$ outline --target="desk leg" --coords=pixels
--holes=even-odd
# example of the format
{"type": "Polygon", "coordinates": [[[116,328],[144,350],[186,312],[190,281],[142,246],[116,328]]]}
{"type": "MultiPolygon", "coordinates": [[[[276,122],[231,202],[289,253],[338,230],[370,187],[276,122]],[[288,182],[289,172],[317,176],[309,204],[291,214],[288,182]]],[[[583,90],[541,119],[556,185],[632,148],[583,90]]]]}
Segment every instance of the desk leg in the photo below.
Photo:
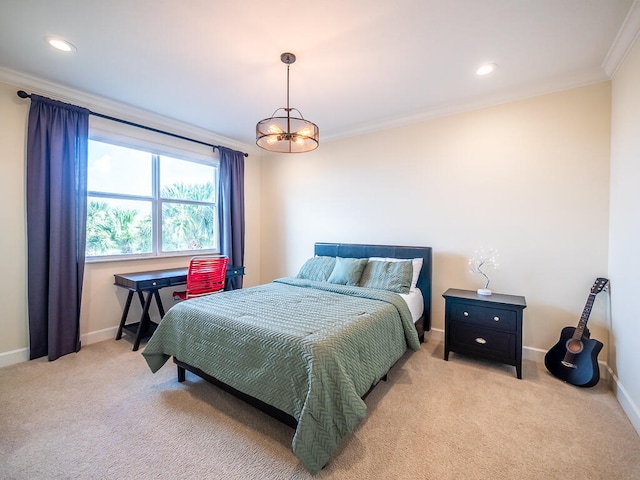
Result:
{"type": "Polygon", "coordinates": [[[154,290],[154,294],[160,315],[160,319],[164,318],[165,313],[161,299],[158,290],[154,290]]]}
{"type": "MultiPolygon", "coordinates": [[[[140,303],[140,305],[144,312],[144,308],[146,301],[146,299],[145,299],[142,291],[137,291],[140,303]]],[[[150,318],[148,315],[148,311],[146,316],[145,317],[143,313],[143,316],[140,318],[144,318],[145,321],[150,322],[150,318]]],[[[151,292],[149,292],[150,297],[151,296],[151,292]]]]}
{"type": "Polygon", "coordinates": [[[121,339],[122,335],[122,331],[126,321],[130,307],[134,292],[130,290],[127,298],[121,319],[115,340],[121,339]]]}
{"type": "MultiPolygon", "coordinates": [[[[141,317],[141,323],[142,323],[144,319],[144,330],[142,331],[142,335],[145,335],[148,328],[151,322],[150,316],[147,308],[147,313],[146,315],[143,313],[141,317]]],[[[145,299],[142,291],[137,291],[140,302],[140,305],[144,312],[145,302],[146,304],[147,299],[145,299]]],[[[151,295],[152,292],[150,290],[149,294],[149,298],[152,298],[151,295]]]]}
{"type": "MultiPolygon", "coordinates": [[[[146,331],[150,323],[149,310],[152,298],[154,297],[154,291],[150,291],[144,303],[143,311],[136,336],[133,348],[133,351],[137,351],[138,349],[143,335],[146,331]]],[[[141,292],[139,292],[141,300],[143,296],[141,292]]]]}

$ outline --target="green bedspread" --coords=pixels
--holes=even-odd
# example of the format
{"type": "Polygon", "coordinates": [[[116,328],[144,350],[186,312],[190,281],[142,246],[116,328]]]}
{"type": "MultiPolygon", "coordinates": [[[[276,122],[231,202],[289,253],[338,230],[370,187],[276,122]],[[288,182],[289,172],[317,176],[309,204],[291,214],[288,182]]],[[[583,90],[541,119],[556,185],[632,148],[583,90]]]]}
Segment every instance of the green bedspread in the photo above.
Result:
{"type": "Polygon", "coordinates": [[[168,311],[142,353],[154,373],[172,356],[211,375],[236,389],[274,406],[294,417],[298,423],[292,445],[294,454],[311,473],[317,473],[333,454],[342,438],[351,432],[366,413],[366,405],[361,398],[405,352],[408,346],[415,351],[421,347],[406,303],[396,294],[387,291],[345,286],[286,277],[269,284],[188,300],[175,305],[168,311]]]}

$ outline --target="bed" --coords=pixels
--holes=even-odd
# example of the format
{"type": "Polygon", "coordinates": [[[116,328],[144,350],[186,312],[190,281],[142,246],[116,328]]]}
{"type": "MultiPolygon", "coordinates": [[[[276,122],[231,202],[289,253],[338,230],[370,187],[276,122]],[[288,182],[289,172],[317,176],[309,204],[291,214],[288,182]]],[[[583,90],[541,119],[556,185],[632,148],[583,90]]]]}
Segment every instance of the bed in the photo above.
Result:
{"type": "Polygon", "coordinates": [[[179,303],[169,310],[142,352],[153,373],[172,357],[178,368],[178,381],[185,381],[185,371],[189,371],[228,391],[294,428],[292,448],[294,454],[308,471],[315,474],[325,465],[344,437],[349,434],[367,413],[363,399],[407,350],[418,350],[431,324],[431,248],[356,244],[316,243],[313,256],[305,263],[296,277],[285,277],[264,285],[226,292],[179,303]],[[416,263],[420,259],[422,265],[407,292],[407,272],[417,272],[416,263]],[[406,299],[416,289],[422,305],[417,309],[406,299]],[[386,290],[390,278],[396,291],[386,290]],[[381,280],[386,288],[378,288],[381,280]]]}

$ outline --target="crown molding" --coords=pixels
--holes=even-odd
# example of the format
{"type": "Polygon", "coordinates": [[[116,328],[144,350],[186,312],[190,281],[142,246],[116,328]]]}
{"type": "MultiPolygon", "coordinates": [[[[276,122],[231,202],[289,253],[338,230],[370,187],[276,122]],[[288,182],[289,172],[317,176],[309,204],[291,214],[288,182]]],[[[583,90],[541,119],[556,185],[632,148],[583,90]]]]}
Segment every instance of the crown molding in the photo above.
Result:
{"type": "Polygon", "coordinates": [[[255,145],[251,145],[228,138],[202,128],[160,115],[156,113],[85,92],[9,69],[0,66],[0,82],[14,86],[19,90],[23,90],[60,101],[84,107],[95,112],[158,129],[169,131],[176,134],[208,143],[219,144],[235,149],[257,155],[261,153],[255,145]]]}
{"type": "Polygon", "coordinates": [[[609,79],[612,79],[628,53],[640,34],[640,0],[634,0],[618,32],[603,62],[602,67],[609,79]]]}

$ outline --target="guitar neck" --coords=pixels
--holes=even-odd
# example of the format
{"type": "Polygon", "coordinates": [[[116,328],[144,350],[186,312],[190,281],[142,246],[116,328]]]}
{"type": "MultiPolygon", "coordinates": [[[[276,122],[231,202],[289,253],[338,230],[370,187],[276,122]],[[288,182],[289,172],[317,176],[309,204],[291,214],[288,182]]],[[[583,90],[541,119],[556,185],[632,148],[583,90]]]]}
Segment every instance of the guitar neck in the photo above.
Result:
{"type": "Polygon", "coordinates": [[[584,308],[579,322],[574,332],[573,339],[577,340],[581,339],[584,333],[594,302],[596,295],[595,293],[590,293],[584,308]]]}

